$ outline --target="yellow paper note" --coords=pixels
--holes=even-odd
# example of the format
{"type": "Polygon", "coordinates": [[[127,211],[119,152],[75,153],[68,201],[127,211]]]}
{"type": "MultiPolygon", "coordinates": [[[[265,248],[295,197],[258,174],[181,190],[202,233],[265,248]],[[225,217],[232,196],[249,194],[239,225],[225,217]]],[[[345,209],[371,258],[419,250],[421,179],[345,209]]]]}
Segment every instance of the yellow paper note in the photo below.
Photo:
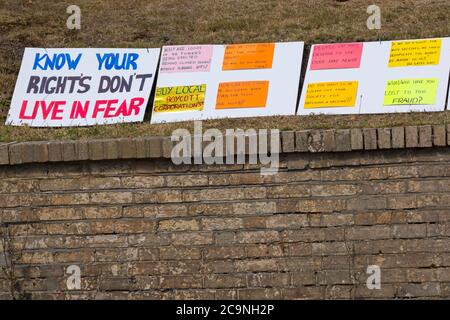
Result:
{"type": "Polygon", "coordinates": [[[308,85],[304,109],[340,107],[354,107],[356,103],[356,99],[358,86],[358,81],[346,81],[342,82],[332,82],[312,83],[308,85]]]}
{"type": "Polygon", "coordinates": [[[205,97],[206,84],[201,85],[185,86],[167,87],[157,88],[154,103],[154,112],[169,112],[192,111],[199,111],[203,110],[205,97]]]}
{"type": "Polygon", "coordinates": [[[442,39],[433,39],[431,40],[400,41],[392,42],[389,61],[389,68],[396,67],[421,66],[436,65],[439,65],[441,51],[442,39]]]}
{"type": "Polygon", "coordinates": [[[434,78],[428,79],[403,79],[388,81],[385,92],[384,105],[434,105],[436,102],[436,97],[438,85],[438,79],[434,78]]]}

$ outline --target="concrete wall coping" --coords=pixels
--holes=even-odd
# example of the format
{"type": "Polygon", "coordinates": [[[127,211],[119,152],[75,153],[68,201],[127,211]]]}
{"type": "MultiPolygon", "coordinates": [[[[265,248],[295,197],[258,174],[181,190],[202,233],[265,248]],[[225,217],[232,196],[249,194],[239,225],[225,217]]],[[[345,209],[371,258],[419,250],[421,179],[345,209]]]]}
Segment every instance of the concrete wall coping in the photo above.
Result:
{"type": "MultiPolygon", "coordinates": [[[[339,129],[288,131],[280,131],[280,153],[337,152],[342,152],[414,148],[425,148],[450,146],[450,125],[423,125],[421,126],[412,126],[385,128],[339,129]]],[[[170,137],[153,137],[102,139],[23,142],[0,143],[0,165],[17,165],[31,163],[64,162],[97,160],[170,158],[172,147],[176,142],[172,142],[170,137]]]]}

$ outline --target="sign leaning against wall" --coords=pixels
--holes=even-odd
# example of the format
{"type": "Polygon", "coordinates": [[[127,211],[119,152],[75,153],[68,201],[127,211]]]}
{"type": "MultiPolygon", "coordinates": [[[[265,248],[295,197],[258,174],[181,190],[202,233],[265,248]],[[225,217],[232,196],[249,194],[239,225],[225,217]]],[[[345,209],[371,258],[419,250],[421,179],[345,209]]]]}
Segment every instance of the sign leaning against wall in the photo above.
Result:
{"type": "Polygon", "coordinates": [[[159,58],[160,49],[97,49],[93,48],[67,49],[26,48],[24,54],[7,119],[5,124],[19,126],[24,125],[36,127],[53,127],[82,126],[143,121],[145,111],[151,91],[159,58]]]}
{"type": "Polygon", "coordinates": [[[215,45],[201,45],[167,46],[163,47],[151,121],[153,123],[175,122],[180,121],[279,115],[294,115],[297,101],[304,42],[287,42],[285,43],[266,43],[215,45]]]}
{"type": "Polygon", "coordinates": [[[450,38],[353,43],[313,45],[311,51],[304,85],[298,109],[298,115],[319,114],[358,114],[430,111],[444,111],[446,104],[446,99],[449,81],[450,63],[450,38]]]}

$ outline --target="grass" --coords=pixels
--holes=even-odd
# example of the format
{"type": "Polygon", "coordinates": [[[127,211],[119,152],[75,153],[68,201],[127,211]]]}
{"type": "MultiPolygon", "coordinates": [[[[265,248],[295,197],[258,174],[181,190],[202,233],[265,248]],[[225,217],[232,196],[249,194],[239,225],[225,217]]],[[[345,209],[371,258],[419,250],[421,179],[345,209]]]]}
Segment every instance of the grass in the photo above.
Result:
{"type": "MultiPolygon", "coordinates": [[[[67,7],[73,2],[37,0],[0,0],[0,121],[4,123],[25,47],[159,47],[170,44],[263,42],[304,40],[307,44],[330,42],[384,40],[422,38],[448,36],[450,29],[450,2],[446,0],[376,0],[382,11],[382,30],[369,31],[366,26],[367,15],[366,10],[371,1],[355,0],[342,1],[330,0],[147,0],[125,1],[101,0],[76,0],[82,12],[82,29],[78,31],[66,29],[67,7]]],[[[439,124],[450,124],[450,112],[436,113],[421,113],[378,115],[345,116],[271,117],[206,121],[203,127],[228,128],[278,128],[282,130],[314,128],[383,127],[398,125],[439,124]]],[[[150,125],[148,113],[144,123],[77,128],[36,128],[0,126],[0,141],[13,141],[59,139],[80,139],[92,137],[124,137],[146,135],[169,135],[176,127],[193,128],[192,123],[150,125]]]]}

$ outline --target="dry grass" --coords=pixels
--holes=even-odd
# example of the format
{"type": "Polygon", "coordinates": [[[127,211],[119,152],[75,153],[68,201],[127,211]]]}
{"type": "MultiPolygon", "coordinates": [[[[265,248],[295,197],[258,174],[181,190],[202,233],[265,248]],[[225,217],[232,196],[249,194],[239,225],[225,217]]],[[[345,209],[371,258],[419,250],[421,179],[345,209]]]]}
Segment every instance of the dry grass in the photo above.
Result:
{"type": "MultiPolygon", "coordinates": [[[[327,42],[418,38],[448,36],[450,29],[450,0],[375,0],[382,10],[383,26],[381,31],[371,31],[366,28],[367,8],[374,1],[352,0],[341,2],[334,0],[154,0],[121,1],[117,0],[81,0],[73,1],[21,0],[0,0],[0,121],[4,122],[20,64],[24,47],[158,47],[168,44],[209,43],[225,43],[304,40],[309,44],[327,42]],[[73,31],[66,29],[66,7],[74,2],[82,9],[82,31],[73,31]]],[[[347,127],[365,127],[418,124],[450,123],[450,112],[429,114],[412,114],[357,116],[272,117],[253,119],[234,119],[206,122],[204,127],[233,128],[276,128],[285,129],[347,127]]],[[[179,127],[192,127],[191,123],[158,125],[145,123],[83,128],[48,129],[17,128],[0,125],[0,140],[7,141],[54,139],[72,139],[96,136],[101,137],[148,135],[164,135],[179,127]]]]}

